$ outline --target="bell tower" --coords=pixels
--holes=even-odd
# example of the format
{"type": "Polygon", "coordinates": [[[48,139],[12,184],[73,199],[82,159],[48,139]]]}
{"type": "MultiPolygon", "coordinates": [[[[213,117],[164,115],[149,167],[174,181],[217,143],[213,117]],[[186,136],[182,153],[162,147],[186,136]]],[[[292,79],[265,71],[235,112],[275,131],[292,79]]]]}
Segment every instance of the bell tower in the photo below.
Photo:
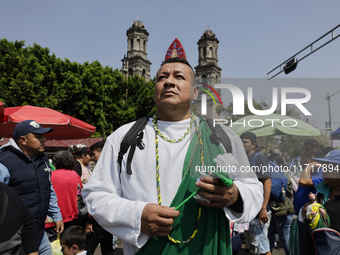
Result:
{"type": "Polygon", "coordinates": [[[138,20],[133,22],[132,26],[128,29],[126,33],[127,37],[127,53],[121,61],[123,61],[121,71],[126,74],[132,76],[137,74],[145,79],[145,81],[150,81],[150,70],[151,62],[147,58],[147,48],[148,38],[149,34],[140,20],[138,20]]]}
{"type": "Polygon", "coordinates": [[[216,84],[221,82],[221,69],[218,65],[218,47],[219,41],[216,36],[211,30],[207,29],[203,34],[197,43],[198,44],[199,58],[198,60],[199,64],[195,67],[196,73],[196,78],[213,78],[217,79],[216,84]]]}
{"type": "MultiPolygon", "coordinates": [[[[197,43],[199,53],[198,64],[195,68],[196,72],[196,81],[202,83],[202,87],[204,83],[205,84],[214,88],[216,84],[221,84],[221,69],[218,65],[218,47],[219,41],[216,36],[211,30],[207,29],[203,34],[197,43]]],[[[214,119],[220,117],[216,110],[217,104],[214,102],[219,102],[217,95],[213,95],[215,99],[214,101],[211,97],[207,98],[206,106],[207,110],[207,116],[214,119]]],[[[194,103],[201,108],[201,95],[199,94],[197,102],[194,103]]],[[[221,97],[221,93],[220,89],[215,90],[221,97]]]]}

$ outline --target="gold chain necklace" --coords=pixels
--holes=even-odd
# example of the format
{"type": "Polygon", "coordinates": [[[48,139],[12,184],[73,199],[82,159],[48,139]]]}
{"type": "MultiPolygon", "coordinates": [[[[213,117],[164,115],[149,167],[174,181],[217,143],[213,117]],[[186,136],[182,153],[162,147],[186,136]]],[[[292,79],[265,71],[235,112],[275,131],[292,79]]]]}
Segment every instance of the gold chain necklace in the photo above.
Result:
{"type": "Polygon", "coordinates": [[[157,115],[154,115],[153,120],[152,119],[153,126],[155,130],[156,134],[158,134],[162,139],[171,143],[178,143],[182,141],[189,133],[192,126],[192,122],[194,118],[194,116],[191,112],[191,117],[190,124],[187,130],[184,134],[183,136],[176,140],[172,140],[164,136],[162,132],[158,129],[157,120],[157,115]]]}

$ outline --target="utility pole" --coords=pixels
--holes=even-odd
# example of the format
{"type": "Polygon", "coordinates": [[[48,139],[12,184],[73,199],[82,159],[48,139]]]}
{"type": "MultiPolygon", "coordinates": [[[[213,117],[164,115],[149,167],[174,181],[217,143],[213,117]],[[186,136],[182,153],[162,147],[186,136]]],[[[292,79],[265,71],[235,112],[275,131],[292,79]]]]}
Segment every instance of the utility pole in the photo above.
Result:
{"type": "MultiPolygon", "coordinates": [[[[328,104],[329,118],[329,122],[328,126],[329,126],[330,135],[331,137],[333,122],[332,124],[331,114],[331,110],[330,101],[332,96],[340,92],[340,90],[336,92],[329,96],[329,92],[327,92],[327,97],[324,99],[328,100],[328,104]]],[[[331,147],[333,147],[333,140],[331,140],[331,147]]]]}

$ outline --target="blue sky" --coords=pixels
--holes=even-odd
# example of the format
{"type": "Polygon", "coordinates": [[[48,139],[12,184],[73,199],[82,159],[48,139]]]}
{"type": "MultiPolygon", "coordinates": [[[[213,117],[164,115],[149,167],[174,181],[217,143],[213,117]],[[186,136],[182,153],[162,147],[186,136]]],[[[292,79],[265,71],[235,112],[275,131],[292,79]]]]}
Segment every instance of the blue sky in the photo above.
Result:
{"type": "MultiPolygon", "coordinates": [[[[11,41],[20,40],[26,41],[26,46],[35,43],[48,48],[60,58],[82,63],[98,60],[104,66],[110,66],[121,69],[121,60],[127,50],[127,42],[126,31],[138,17],[143,23],[149,33],[148,50],[148,58],[151,62],[151,76],[153,77],[165,55],[167,49],[176,36],[181,41],[185,49],[189,62],[195,67],[198,63],[198,49],[197,42],[208,26],[216,35],[220,42],[218,51],[219,65],[222,69],[222,78],[265,78],[269,71],[336,26],[340,23],[340,2],[327,0],[321,1],[299,0],[274,1],[267,0],[213,1],[187,0],[160,1],[152,0],[144,1],[130,0],[122,1],[104,0],[100,1],[76,0],[69,1],[17,0],[1,0],[0,5],[0,37],[11,41]]],[[[289,75],[279,74],[278,78],[339,78],[340,54],[340,37],[299,63],[297,69],[289,75]]],[[[309,108],[314,108],[312,123],[319,128],[324,128],[324,124],[328,119],[328,111],[327,102],[322,96],[326,97],[327,92],[333,93],[339,90],[340,86],[325,86],[323,90],[303,85],[313,93],[309,108]]],[[[334,122],[340,122],[340,92],[332,99],[332,118],[334,122]]],[[[268,90],[264,87],[258,87],[257,91],[268,90]]],[[[340,123],[334,125],[334,128],[340,127],[340,123]]],[[[340,27],[336,33],[340,34],[340,27]]]]}

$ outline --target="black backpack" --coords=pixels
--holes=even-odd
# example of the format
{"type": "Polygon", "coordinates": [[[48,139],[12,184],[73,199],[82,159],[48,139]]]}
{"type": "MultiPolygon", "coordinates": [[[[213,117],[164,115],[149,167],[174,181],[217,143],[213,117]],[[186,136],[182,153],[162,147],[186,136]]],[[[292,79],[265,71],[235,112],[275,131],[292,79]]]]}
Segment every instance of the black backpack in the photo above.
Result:
{"type": "MultiPolygon", "coordinates": [[[[140,149],[144,149],[145,146],[142,140],[143,138],[143,130],[148,122],[150,117],[145,117],[138,119],[135,123],[126,134],[123,139],[120,145],[120,150],[118,156],[118,161],[120,168],[120,174],[121,172],[121,165],[123,157],[131,145],[127,160],[127,174],[132,174],[131,164],[134,153],[137,145],[140,149]]],[[[213,124],[213,120],[206,118],[206,120],[212,132],[210,139],[213,143],[217,145],[220,143],[222,144],[226,151],[226,152],[231,153],[232,151],[230,139],[219,124],[214,127],[213,124]]]]}

